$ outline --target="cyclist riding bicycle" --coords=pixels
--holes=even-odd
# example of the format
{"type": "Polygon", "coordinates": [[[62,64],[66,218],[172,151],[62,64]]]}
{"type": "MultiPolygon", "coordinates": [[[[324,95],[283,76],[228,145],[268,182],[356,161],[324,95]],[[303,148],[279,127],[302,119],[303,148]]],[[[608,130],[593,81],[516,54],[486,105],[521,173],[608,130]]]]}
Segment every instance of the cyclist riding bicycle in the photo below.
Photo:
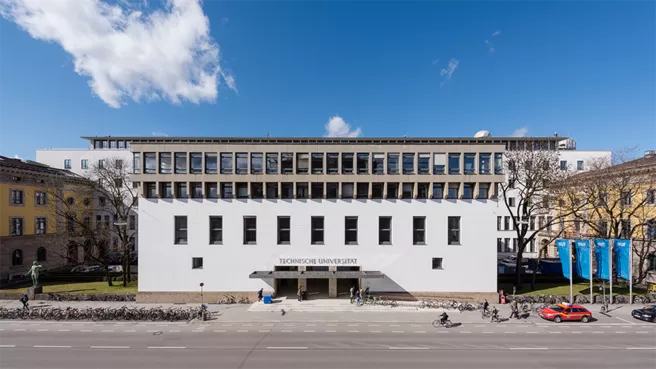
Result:
{"type": "Polygon", "coordinates": [[[496,307],[493,307],[491,313],[491,321],[498,320],[499,320],[498,314],[499,312],[496,307]]]}
{"type": "Polygon", "coordinates": [[[444,324],[448,319],[449,318],[446,312],[443,312],[440,316],[440,320],[441,324],[444,324]]]}

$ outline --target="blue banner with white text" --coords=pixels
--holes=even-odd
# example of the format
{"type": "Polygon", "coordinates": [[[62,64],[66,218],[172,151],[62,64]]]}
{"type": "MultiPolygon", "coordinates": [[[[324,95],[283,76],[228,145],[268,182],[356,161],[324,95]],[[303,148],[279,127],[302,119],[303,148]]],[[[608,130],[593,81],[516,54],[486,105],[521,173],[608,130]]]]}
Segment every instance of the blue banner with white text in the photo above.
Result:
{"type": "Polygon", "coordinates": [[[566,239],[556,239],[555,244],[557,248],[558,254],[561,261],[563,276],[568,279],[571,279],[570,262],[571,256],[570,241],[566,239]]]}
{"type": "Polygon", "coordinates": [[[610,261],[611,261],[609,253],[609,240],[605,239],[595,239],[595,257],[597,264],[597,269],[595,275],[595,277],[605,280],[610,280],[610,261]]]}
{"type": "Polygon", "coordinates": [[[615,263],[617,272],[617,276],[626,280],[630,280],[630,255],[631,249],[630,240],[614,239],[613,243],[615,254],[615,263]]]}
{"type": "Polygon", "coordinates": [[[575,240],[576,250],[576,274],[580,277],[589,280],[591,279],[590,267],[591,263],[590,256],[590,240],[575,240]]]}

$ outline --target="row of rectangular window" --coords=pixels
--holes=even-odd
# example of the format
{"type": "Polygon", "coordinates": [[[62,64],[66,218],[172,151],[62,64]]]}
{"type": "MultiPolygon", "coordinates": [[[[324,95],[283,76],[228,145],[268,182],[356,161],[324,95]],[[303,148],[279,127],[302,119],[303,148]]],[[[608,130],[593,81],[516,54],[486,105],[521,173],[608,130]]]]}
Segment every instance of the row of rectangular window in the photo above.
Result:
{"type": "Polygon", "coordinates": [[[131,145],[130,141],[122,140],[94,140],[93,145],[94,149],[129,149],[131,145]]]}
{"type": "MultiPolygon", "coordinates": [[[[148,174],[220,174],[325,174],[340,174],[340,153],[251,153],[249,162],[249,153],[185,152],[146,152],[133,154],[133,173],[141,173],[143,164],[143,173],[148,174]],[[156,167],[159,158],[159,168],[156,167]]],[[[446,173],[453,175],[461,174],[461,154],[463,158],[463,174],[476,174],[476,153],[386,153],[341,153],[341,174],[431,174],[441,175],[446,173]],[[387,170],[385,170],[385,160],[387,156],[387,170]],[[417,166],[415,169],[415,157],[417,166]]],[[[478,153],[478,174],[492,174],[492,153],[478,153]]],[[[494,174],[503,174],[503,153],[494,153],[494,174]]]]}
{"type": "MultiPolygon", "coordinates": [[[[257,216],[243,216],[243,245],[257,244],[257,216]]],[[[291,240],[291,216],[277,216],[277,244],[281,245],[290,244],[291,240]]],[[[209,216],[209,244],[223,244],[223,216],[209,216]]],[[[392,216],[379,216],[378,241],[379,245],[392,245],[392,216]]],[[[346,245],[358,245],[358,216],[345,216],[344,239],[346,245]]],[[[188,238],[188,223],[187,216],[174,216],[174,244],[187,244],[188,238]]],[[[315,245],[324,244],[324,216],[311,216],[310,244],[315,245]]],[[[414,216],[413,221],[413,245],[426,245],[426,216],[414,216]]],[[[447,241],[450,246],[460,244],[460,216],[449,216],[447,220],[447,241]]]]}
{"type": "MultiPolygon", "coordinates": [[[[89,169],[89,163],[88,159],[81,159],[80,164],[80,168],[83,169],[89,169]]],[[[65,159],[64,162],[64,169],[72,169],[72,163],[71,159],[65,159]]],[[[98,169],[104,169],[105,167],[105,159],[99,159],[97,165],[98,169]]],[[[117,159],[114,163],[117,169],[121,169],[123,164],[123,160],[117,159]]]]}
{"type": "Polygon", "coordinates": [[[264,199],[354,199],[441,199],[445,198],[450,199],[490,199],[491,183],[462,183],[462,195],[460,192],[461,183],[449,183],[445,190],[445,183],[432,183],[432,196],[429,192],[431,183],[393,183],[387,183],[387,192],[385,192],[385,183],[357,183],[289,182],[277,183],[247,182],[204,182],[190,182],[144,182],[144,197],[149,198],[202,198],[215,199],[219,198],[230,199],[264,199]]]}
{"type": "MultiPolygon", "coordinates": [[[[551,232],[552,228],[553,216],[529,216],[528,219],[528,230],[532,231],[536,230],[536,218],[537,220],[537,229],[542,230],[546,226],[547,230],[551,232]]],[[[497,231],[510,231],[515,230],[513,225],[512,216],[497,216],[497,231]]],[[[515,217],[516,223],[521,225],[521,221],[519,217],[515,217]]]]}
{"type": "MultiPolygon", "coordinates": [[[[439,270],[443,269],[443,258],[439,257],[436,257],[432,258],[431,268],[434,270],[439,270]]],[[[192,257],[192,269],[203,269],[203,257],[192,257]]]]}
{"type": "MultiPolygon", "coordinates": [[[[511,243],[511,238],[497,238],[497,252],[502,253],[507,253],[516,252],[518,249],[518,238],[513,238],[511,243]]],[[[536,246],[535,239],[532,239],[527,247],[526,252],[532,253],[536,253],[536,246]]]]}
{"type": "MultiPolygon", "coordinates": [[[[10,217],[10,228],[11,236],[20,236],[24,235],[24,219],[21,217],[10,217]]],[[[47,217],[35,217],[35,235],[42,235],[47,233],[47,217]]]]}
{"type": "MultiPolygon", "coordinates": [[[[16,189],[10,189],[10,205],[24,205],[24,190],[16,189]]],[[[47,193],[43,191],[35,191],[34,196],[34,204],[38,206],[42,206],[47,204],[47,193]]]]}

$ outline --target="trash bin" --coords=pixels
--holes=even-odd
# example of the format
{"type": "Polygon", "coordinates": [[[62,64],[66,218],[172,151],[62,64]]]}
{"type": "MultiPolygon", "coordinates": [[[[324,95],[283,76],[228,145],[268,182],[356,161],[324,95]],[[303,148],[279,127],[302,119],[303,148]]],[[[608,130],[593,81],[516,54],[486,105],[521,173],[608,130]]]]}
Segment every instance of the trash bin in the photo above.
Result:
{"type": "Polygon", "coordinates": [[[264,305],[265,304],[271,304],[272,302],[272,295],[265,295],[263,298],[264,305]]]}

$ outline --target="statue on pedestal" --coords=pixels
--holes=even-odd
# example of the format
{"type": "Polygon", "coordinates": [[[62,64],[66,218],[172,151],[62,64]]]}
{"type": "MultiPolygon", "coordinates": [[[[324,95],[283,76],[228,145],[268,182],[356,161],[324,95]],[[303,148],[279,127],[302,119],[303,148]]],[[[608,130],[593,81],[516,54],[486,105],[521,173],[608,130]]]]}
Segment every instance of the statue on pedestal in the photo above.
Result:
{"type": "Polygon", "coordinates": [[[34,261],[32,266],[29,271],[24,276],[31,275],[32,280],[33,284],[33,288],[38,286],[39,270],[43,266],[37,264],[37,261],[34,261]]]}

